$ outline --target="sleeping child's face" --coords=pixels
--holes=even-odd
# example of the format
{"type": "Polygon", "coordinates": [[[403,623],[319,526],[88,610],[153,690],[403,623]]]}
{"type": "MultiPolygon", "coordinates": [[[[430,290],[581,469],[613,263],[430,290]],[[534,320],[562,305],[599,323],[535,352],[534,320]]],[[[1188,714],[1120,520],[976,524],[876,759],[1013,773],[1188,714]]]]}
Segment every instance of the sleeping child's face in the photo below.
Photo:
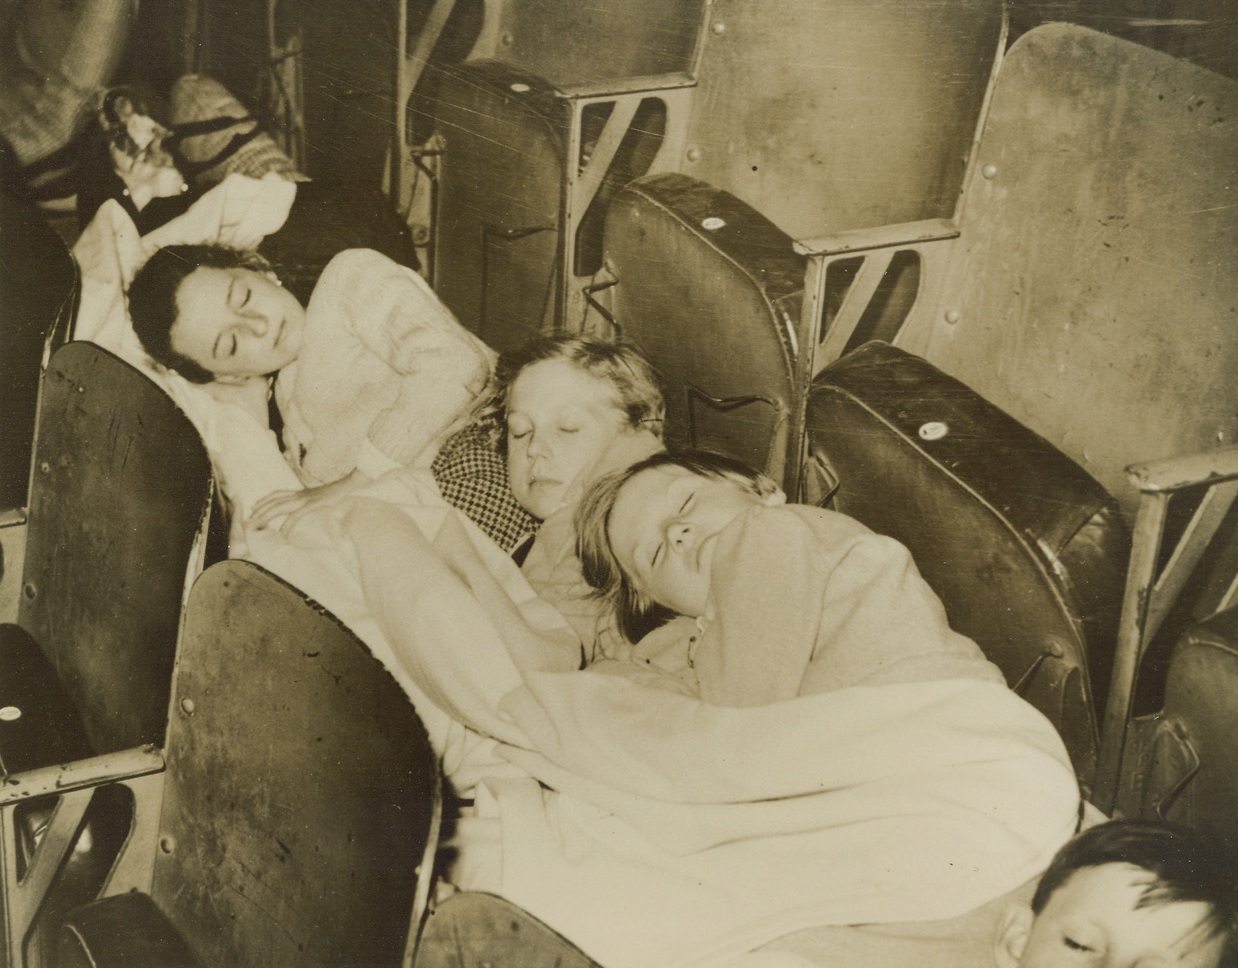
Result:
{"type": "Polygon", "coordinates": [[[682,467],[668,465],[646,469],[634,475],[620,489],[611,512],[607,535],[616,559],[636,589],[651,600],[681,614],[698,617],[706,614],[717,535],[731,522],[755,506],[777,504],[785,500],[781,492],[762,497],[743,481],[729,477],[719,478],[702,477],[682,467]]]}
{"type": "Polygon", "coordinates": [[[1206,920],[1211,908],[1202,901],[1148,901],[1148,887],[1156,881],[1153,874],[1132,864],[1108,863],[1075,871],[1049,898],[1042,911],[1033,918],[1029,909],[1020,910],[1021,923],[1008,924],[998,952],[998,965],[1022,968],[1141,968],[1154,965],[1163,968],[1218,968],[1225,942],[1224,937],[1209,937],[1206,920]]]}
{"type": "Polygon", "coordinates": [[[305,310],[291,293],[282,288],[271,275],[245,268],[198,267],[182,281],[176,293],[177,317],[170,333],[172,348],[222,380],[242,380],[277,372],[296,359],[300,351],[305,324],[305,310]]]}
{"type": "Polygon", "coordinates": [[[621,435],[632,429],[623,410],[619,407],[613,385],[564,360],[547,358],[523,369],[513,382],[508,395],[507,412],[508,473],[511,489],[518,502],[530,513],[543,520],[562,505],[573,480],[596,463],[621,435]]]}

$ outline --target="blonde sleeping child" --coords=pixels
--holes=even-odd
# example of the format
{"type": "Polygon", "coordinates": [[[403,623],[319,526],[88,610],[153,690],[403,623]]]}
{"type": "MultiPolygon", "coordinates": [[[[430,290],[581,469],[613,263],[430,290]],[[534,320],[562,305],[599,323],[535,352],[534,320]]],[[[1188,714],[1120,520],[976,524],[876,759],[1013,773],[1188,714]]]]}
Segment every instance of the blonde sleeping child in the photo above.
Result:
{"type": "Polygon", "coordinates": [[[658,454],[599,481],[580,503],[575,519],[584,576],[614,613],[619,630],[635,641],[652,625],[675,616],[687,617],[643,637],[636,653],[658,657],[651,663],[675,674],[706,702],[726,706],[756,706],[852,686],[956,678],[1002,679],[973,642],[949,629],[943,606],[918,573],[905,547],[844,515],[821,508],[789,504],[773,482],[735,461],[714,454],[658,454]]]}

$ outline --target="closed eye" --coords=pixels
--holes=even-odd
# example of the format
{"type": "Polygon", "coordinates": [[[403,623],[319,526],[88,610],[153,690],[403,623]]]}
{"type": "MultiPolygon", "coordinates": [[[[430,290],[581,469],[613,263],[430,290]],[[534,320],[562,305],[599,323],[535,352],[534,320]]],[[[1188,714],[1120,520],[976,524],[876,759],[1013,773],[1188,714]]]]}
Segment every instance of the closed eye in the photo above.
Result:
{"type": "Polygon", "coordinates": [[[1091,947],[1085,944],[1076,941],[1072,938],[1068,936],[1063,936],[1063,943],[1068,949],[1084,952],[1090,952],[1094,950],[1091,947]]]}
{"type": "Polygon", "coordinates": [[[251,287],[245,282],[240,280],[235,280],[232,285],[229,294],[229,302],[234,310],[243,310],[251,298],[252,291],[251,287]]]}

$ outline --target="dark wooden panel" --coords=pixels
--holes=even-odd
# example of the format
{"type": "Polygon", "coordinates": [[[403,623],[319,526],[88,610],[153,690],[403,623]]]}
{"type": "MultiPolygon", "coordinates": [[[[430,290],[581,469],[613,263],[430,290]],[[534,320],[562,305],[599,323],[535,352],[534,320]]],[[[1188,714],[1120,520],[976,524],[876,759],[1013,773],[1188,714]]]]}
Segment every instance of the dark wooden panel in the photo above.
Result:
{"type": "Polygon", "coordinates": [[[296,590],[248,562],[226,561],[207,569],[194,586],[189,603],[179,665],[161,827],[164,848],[156,862],[153,895],[205,964],[222,968],[263,968],[274,965],[399,966],[437,795],[437,763],[419,719],[395,681],[352,633],[296,590]]]}
{"type": "Polygon", "coordinates": [[[205,519],[211,488],[210,464],[196,430],[162,390],[132,367],[91,343],[74,342],[57,351],[48,365],[41,402],[19,623],[35,637],[55,667],[98,753],[162,742],[181,607],[196,536],[205,519]]]}

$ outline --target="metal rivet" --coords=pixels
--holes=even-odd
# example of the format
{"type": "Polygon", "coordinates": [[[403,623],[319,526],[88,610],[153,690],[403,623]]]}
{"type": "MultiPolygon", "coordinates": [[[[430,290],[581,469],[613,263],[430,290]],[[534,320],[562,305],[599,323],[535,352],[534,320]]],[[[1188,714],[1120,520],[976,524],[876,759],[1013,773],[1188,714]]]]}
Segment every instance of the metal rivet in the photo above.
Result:
{"type": "Polygon", "coordinates": [[[170,854],[174,852],[176,845],[175,839],[170,835],[164,835],[160,837],[159,844],[160,849],[166,854],[170,854]]]}
{"type": "Polygon", "coordinates": [[[14,706],[5,706],[0,708],[0,721],[7,722],[15,721],[21,717],[22,713],[21,708],[14,706]]]}
{"type": "Polygon", "coordinates": [[[510,85],[510,89],[515,93],[528,93],[531,89],[529,84],[522,82],[515,82],[510,85]]]}
{"type": "Polygon", "coordinates": [[[701,153],[700,149],[696,147],[688,148],[686,155],[689,162],[694,162],[699,161],[701,157],[701,153]]]}
{"type": "Polygon", "coordinates": [[[726,30],[726,26],[724,22],[716,22],[711,25],[711,30],[714,35],[722,35],[726,30]]]}
{"type": "Polygon", "coordinates": [[[961,313],[956,309],[951,309],[945,313],[944,318],[947,323],[952,325],[958,322],[961,317],[961,313]]]}
{"type": "Polygon", "coordinates": [[[26,599],[31,601],[35,599],[37,595],[37,591],[36,586],[32,583],[26,583],[23,587],[23,593],[26,599]]]}
{"type": "Polygon", "coordinates": [[[1058,641],[1052,641],[1049,646],[1049,654],[1055,658],[1062,658],[1065,654],[1065,649],[1058,641]]]}
{"type": "Polygon", "coordinates": [[[49,462],[44,460],[39,463],[39,469],[42,474],[48,474],[50,471],[50,466],[49,462]]]}
{"type": "Polygon", "coordinates": [[[181,700],[180,707],[183,713],[187,715],[192,715],[195,711],[195,702],[190,698],[186,697],[181,700]]]}
{"type": "Polygon", "coordinates": [[[983,177],[990,180],[997,176],[998,170],[997,166],[993,164],[988,164],[982,167],[982,171],[983,177]]]}
{"type": "Polygon", "coordinates": [[[708,231],[715,231],[725,226],[726,224],[725,220],[719,217],[711,216],[702,220],[701,224],[702,228],[708,231]]]}
{"type": "Polygon", "coordinates": [[[930,421],[925,423],[918,428],[918,436],[925,441],[934,441],[939,440],[947,436],[949,432],[949,427],[945,422],[937,421],[930,421]]]}

